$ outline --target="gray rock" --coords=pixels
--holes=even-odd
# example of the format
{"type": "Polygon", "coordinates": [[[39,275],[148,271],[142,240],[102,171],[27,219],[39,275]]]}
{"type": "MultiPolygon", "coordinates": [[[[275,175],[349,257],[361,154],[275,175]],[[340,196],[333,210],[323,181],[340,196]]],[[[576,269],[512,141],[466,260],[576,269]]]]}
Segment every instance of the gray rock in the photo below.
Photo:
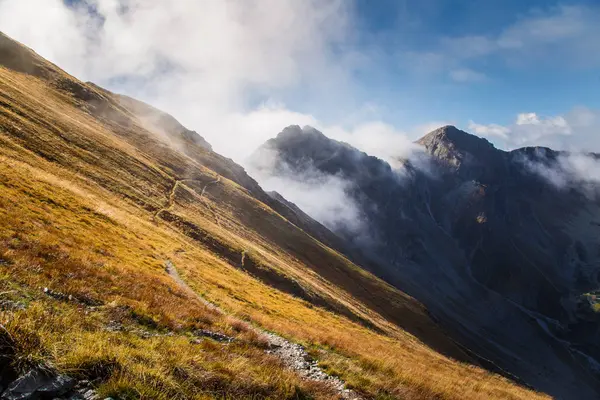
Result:
{"type": "Polygon", "coordinates": [[[207,337],[221,343],[229,343],[233,341],[234,340],[233,338],[223,334],[207,330],[201,329],[203,330],[197,330],[193,332],[194,335],[198,337],[207,337]]]}
{"type": "Polygon", "coordinates": [[[66,399],[70,400],[98,400],[98,396],[97,398],[96,392],[91,389],[83,389],[71,395],[66,399]]]}
{"type": "Polygon", "coordinates": [[[70,392],[74,387],[76,382],[73,378],[63,375],[55,375],[47,371],[40,369],[33,369],[10,384],[3,393],[1,399],[6,400],[25,400],[48,399],[62,396],[70,392]]]}
{"type": "Polygon", "coordinates": [[[109,323],[105,326],[104,330],[110,332],[119,332],[124,331],[126,330],[124,326],[120,323],[116,321],[109,321],[109,323]]]}
{"type": "Polygon", "coordinates": [[[57,397],[66,394],[74,388],[76,383],[75,379],[68,376],[62,375],[58,375],[50,382],[37,389],[37,393],[38,393],[44,397],[57,397]]]}
{"type": "Polygon", "coordinates": [[[95,391],[91,389],[88,389],[81,394],[83,399],[86,400],[97,400],[98,398],[98,397],[95,391]]]}
{"type": "Polygon", "coordinates": [[[21,302],[8,300],[0,300],[0,310],[5,311],[18,311],[23,310],[27,308],[25,304],[21,302]]]}
{"type": "Polygon", "coordinates": [[[36,392],[39,388],[51,382],[51,378],[48,373],[37,369],[35,369],[20,377],[9,385],[2,395],[1,399],[8,400],[33,400],[41,397],[36,392]]]}

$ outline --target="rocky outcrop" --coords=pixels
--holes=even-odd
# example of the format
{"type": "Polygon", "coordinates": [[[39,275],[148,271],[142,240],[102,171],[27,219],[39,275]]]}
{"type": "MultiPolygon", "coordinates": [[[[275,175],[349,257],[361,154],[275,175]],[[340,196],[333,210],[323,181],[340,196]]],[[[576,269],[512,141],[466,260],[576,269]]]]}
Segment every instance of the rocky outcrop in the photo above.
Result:
{"type": "Polygon", "coordinates": [[[2,399],[10,400],[44,398],[54,399],[65,395],[74,389],[76,382],[73,378],[63,375],[56,375],[41,369],[33,369],[11,383],[6,389],[2,395],[2,399]]]}
{"type": "Polygon", "coordinates": [[[0,400],[100,400],[89,381],[76,379],[66,375],[58,373],[48,368],[35,367],[20,375],[13,365],[16,345],[8,331],[0,324],[0,400]]]}
{"type": "Polygon", "coordinates": [[[0,373],[0,399],[5,400],[98,400],[100,399],[90,385],[90,381],[78,381],[70,376],[59,374],[49,370],[41,368],[35,368],[15,378],[15,371],[8,371],[9,367],[5,367],[0,373]]]}

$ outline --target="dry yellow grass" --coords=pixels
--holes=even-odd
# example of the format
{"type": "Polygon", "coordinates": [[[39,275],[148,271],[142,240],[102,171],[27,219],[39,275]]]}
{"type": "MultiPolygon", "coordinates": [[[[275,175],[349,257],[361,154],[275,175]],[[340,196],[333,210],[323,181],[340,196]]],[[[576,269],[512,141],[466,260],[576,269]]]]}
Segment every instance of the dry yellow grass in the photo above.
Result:
{"type": "MultiPolygon", "coordinates": [[[[186,154],[164,144],[109,94],[79,82],[19,46],[26,68],[0,69],[0,294],[29,304],[26,310],[2,313],[2,321],[15,340],[19,367],[42,362],[72,373],[101,378],[100,393],[128,398],[213,398],[226,394],[240,398],[335,398],[325,386],[304,382],[263,351],[263,342],[240,319],[306,344],[329,372],[339,376],[367,398],[462,399],[528,399],[545,397],[460,360],[469,360],[429,318],[423,306],[361,269],[341,254],[314,239],[261,201],[261,195],[239,168],[219,156],[195,146],[186,146],[186,154]],[[163,270],[166,260],[171,260],[191,287],[231,315],[224,318],[181,290],[163,270]],[[190,331],[207,327],[239,338],[231,345],[221,345],[206,340],[200,345],[190,343],[190,331]],[[97,306],[56,300],[43,295],[40,287],[48,287],[97,306]],[[106,332],[112,320],[126,326],[128,332],[106,332]],[[141,329],[160,335],[145,339],[135,332],[141,329]],[[31,65],[41,65],[45,74],[33,73],[31,65]]],[[[10,44],[0,37],[0,65],[10,44]]]]}

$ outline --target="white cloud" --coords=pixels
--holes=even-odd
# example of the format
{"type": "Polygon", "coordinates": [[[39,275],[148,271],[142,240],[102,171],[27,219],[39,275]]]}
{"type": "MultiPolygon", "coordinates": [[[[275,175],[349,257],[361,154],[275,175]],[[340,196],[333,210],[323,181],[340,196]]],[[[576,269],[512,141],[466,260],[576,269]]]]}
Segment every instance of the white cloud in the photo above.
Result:
{"type": "Polygon", "coordinates": [[[541,141],[549,137],[553,138],[559,136],[567,136],[572,134],[572,129],[566,120],[563,116],[545,117],[541,117],[535,113],[520,113],[517,117],[513,130],[515,131],[515,138],[512,140],[520,141],[524,143],[533,143],[541,141]]]}
{"type": "Polygon", "coordinates": [[[201,133],[210,139],[211,143],[217,152],[221,152],[243,163],[251,153],[269,139],[275,136],[285,127],[290,125],[311,126],[319,130],[332,139],[345,142],[367,153],[378,157],[390,163],[394,164],[398,158],[408,157],[420,148],[413,143],[414,138],[446,124],[442,122],[425,125],[409,132],[400,131],[393,126],[377,120],[367,120],[355,122],[348,125],[334,124],[327,124],[308,114],[292,111],[280,103],[265,103],[251,111],[206,116],[201,125],[218,127],[218,134],[212,135],[205,131],[201,133]]]}
{"type": "Polygon", "coordinates": [[[339,141],[345,142],[369,154],[381,158],[396,167],[398,158],[406,158],[420,149],[409,137],[407,133],[399,131],[390,125],[379,121],[370,121],[355,126],[351,129],[345,129],[339,126],[327,127],[329,126],[316,126],[317,129],[322,130],[323,133],[332,138],[339,141]]]}
{"type": "MultiPolygon", "coordinates": [[[[308,113],[291,110],[283,104],[289,94],[299,92],[317,110],[324,98],[338,105],[353,93],[352,71],[370,64],[369,57],[354,50],[348,42],[353,36],[353,17],[351,3],[343,0],[177,0],[88,0],[70,8],[61,0],[0,0],[0,29],[78,77],[145,101],[173,115],[189,128],[197,131],[211,143],[216,151],[241,163],[263,143],[289,125],[311,125],[333,138],[343,141],[391,162],[417,150],[408,135],[379,120],[379,107],[375,104],[367,104],[338,123],[325,123],[308,113]]],[[[265,188],[278,190],[320,221],[334,228],[338,223],[357,231],[361,224],[357,209],[345,194],[347,184],[341,178],[314,174],[294,180],[258,176],[265,188]]]]}
{"type": "Polygon", "coordinates": [[[478,124],[472,121],[469,121],[468,129],[472,132],[480,136],[487,137],[497,137],[506,140],[509,138],[510,128],[495,124],[484,125],[478,124]]]}
{"type": "Polygon", "coordinates": [[[597,23],[600,14],[600,10],[594,7],[578,6],[561,6],[552,8],[545,12],[536,11],[504,30],[496,39],[497,48],[509,50],[518,51],[522,54],[540,55],[541,50],[555,55],[559,45],[561,50],[588,59],[594,67],[600,61],[600,57],[594,54],[589,54],[588,51],[598,51],[600,47],[597,42],[597,38],[600,33],[600,28],[597,23]]]}
{"type": "Polygon", "coordinates": [[[517,115],[513,124],[506,126],[494,124],[479,124],[472,121],[469,124],[469,129],[479,135],[497,139],[502,146],[511,149],[527,146],[544,146],[559,150],[582,151],[600,151],[600,111],[586,108],[576,108],[563,115],[543,117],[535,113],[522,113],[517,115]]]}
{"type": "Polygon", "coordinates": [[[313,167],[308,166],[302,171],[293,170],[287,165],[281,161],[276,151],[270,149],[262,148],[254,156],[249,166],[251,174],[258,179],[266,190],[275,191],[294,203],[310,216],[334,231],[342,230],[359,236],[367,230],[367,224],[357,204],[348,194],[351,184],[341,176],[325,174],[313,167]]]}
{"type": "Polygon", "coordinates": [[[513,124],[509,126],[503,126],[494,124],[486,125],[477,124],[471,121],[469,128],[476,133],[485,136],[497,138],[509,150],[527,146],[544,146],[556,150],[563,150],[563,152],[550,154],[546,148],[539,147],[534,150],[534,156],[530,158],[524,156],[519,161],[531,172],[540,176],[559,189],[575,189],[594,200],[600,199],[600,158],[591,153],[600,151],[600,110],[593,110],[586,108],[576,108],[563,115],[543,117],[535,113],[522,113],[517,115],[513,124]]]}
{"type": "Polygon", "coordinates": [[[291,200],[306,213],[333,231],[343,230],[355,234],[360,234],[364,232],[366,227],[365,219],[362,215],[359,208],[347,194],[349,183],[340,177],[331,175],[317,174],[310,176],[297,176],[293,179],[282,177],[270,176],[261,183],[270,190],[275,190],[286,198],[291,200]]]}
{"type": "Polygon", "coordinates": [[[597,40],[600,35],[600,26],[597,22],[600,18],[600,7],[582,6],[560,6],[547,9],[543,11],[534,11],[505,29],[496,37],[490,38],[494,44],[490,52],[508,58],[510,62],[519,64],[539,62],[543,60],[562,65],[592,68],[600,66],[600,45],[597,40]]]}
{"type": "Polygon", "coordinates": [[[0,0],[0,27],[6,33],[30,46],[42,55],[78,77],[146,101],[180,119],[183,124],[203,135],[216,150],[240,162],[258,146],[290,124],[314,126],[333,138],[344,141],[387,160],[403,155],[413,146],[406,133],[380,121],[377,104],[367,104],[338,124],[324,124],[312,115],[288,109],[282,101],[290,92],[299,91],[318,109],[320,99],[328,96],[342,102],[353,91],[351,75],[354,68],[365,63],[364,57],[345,41],[352,37],[353,10],[347,1],[339,0],[244,0],[206,1],[184,0],[173,2],[158,0],[91,0],[69,8],[62,0],[0,0]]]}
{"type": "Polygon", "coordinates": [[[261,128],[266,130],[261,136],[277,134],[287,124],[311,122],[311,118],[282,108],[254,106],[270,99],[284,99],[293,90],[317,102],[327,96],[344,98],[353,87],[349,77],[359,59],[348,46],[348,51],[342,51],[346,38],[351,36],[352,9],[344,0],[309,0],[300,2],[292,0],[209,0],[205,1],[183,0],[168,2],[161,0],[89,0],[69,8],[62,0],[0,0],[0,29],[78,77],[146,101],[170,113],[214,143],[217,150],[239,159],[241,148],[257,144],[253,137],[261,128]]]}
{"type": "Polygon", "coordinates": [[[554,158],[548,158],[545,150],[539,149],[538,153],[534,159],[523,158],[519,160],[527,170],[542,177],[557,189],[566,190],[574,189],[582,193],[590,199],[595,200],[600,199],[600,159],[591,154],[581,153],[565,153],[559,154],[554,158]]]}

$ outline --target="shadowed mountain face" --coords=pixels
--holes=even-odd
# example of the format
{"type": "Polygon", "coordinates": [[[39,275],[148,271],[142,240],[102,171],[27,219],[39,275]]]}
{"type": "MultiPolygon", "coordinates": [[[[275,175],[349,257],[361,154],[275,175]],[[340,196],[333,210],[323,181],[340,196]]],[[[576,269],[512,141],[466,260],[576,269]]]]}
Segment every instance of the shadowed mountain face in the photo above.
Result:
{"type": "MultiPolygon", "coordinates": [[[[292,126],[264,145],[275,157],[268,173],[285,176],[302,176],[308,169],[334,175],[347,182],[346,195],[357,205],[365,221],[364,229],[373,240],[356,240],[356,234],[338,226],[334,231],[373,261],[370,265],[373,272],[423,302],[457,339],[492,369],[500,369],[541,390],[561,398],[598,398],[599,318],[593,310],[600,269],[600,206],[590,191],[575,184],[556,185],[556,176],[564,174],[560,162],[571,155],[542,148],[528,148],[507,152],[496,149],[487,141],[449,126],[431,132],[417,142],[424,149],[427,169],[417,168],[412,160],[405,160],[402,170],[393,170],[387,163],[342,143],[331,140],[312,128],[292,126]]],[[[574,176],[562,177],[570,182],[574,176]]]]}

